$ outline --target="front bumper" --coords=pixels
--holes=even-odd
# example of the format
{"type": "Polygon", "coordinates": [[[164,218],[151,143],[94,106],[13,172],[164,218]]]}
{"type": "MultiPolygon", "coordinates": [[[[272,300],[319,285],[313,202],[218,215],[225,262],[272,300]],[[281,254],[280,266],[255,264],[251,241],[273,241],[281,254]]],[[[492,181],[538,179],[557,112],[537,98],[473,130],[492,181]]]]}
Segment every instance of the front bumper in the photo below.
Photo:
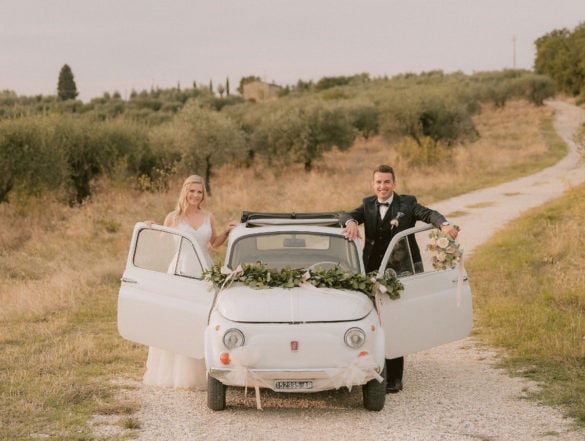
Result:
{"type": "Polygon", "coordinates": [[[231,352],[231,368],[224,368],[212,367],[208,373],[225,385],[243,387],[258,387],[270,389],[279,392],[315,392],[346,387],[351,390],[353,386],[363,385],[369,381],[375,379],[382,382],[383,360],[381,367],[370,354],[363,354],[346,363],[342,363],[335,367],[314,369],[264,369],[250,368],[245,364],[254,364],[253,348],[241,347],[231,352]]]}

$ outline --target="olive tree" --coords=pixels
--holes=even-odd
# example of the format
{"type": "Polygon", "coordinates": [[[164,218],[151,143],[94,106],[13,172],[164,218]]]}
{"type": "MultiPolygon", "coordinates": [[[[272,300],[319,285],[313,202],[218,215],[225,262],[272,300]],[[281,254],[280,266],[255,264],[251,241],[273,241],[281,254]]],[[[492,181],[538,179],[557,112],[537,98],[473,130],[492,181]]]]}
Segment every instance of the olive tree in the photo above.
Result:
{"type": "Polygon", "coordinates": [[[470,96],[457,96],[457,91],[452,88],[418,87],[403,91],[396,91],[385,98],[380,118],[381,132],[388,137],[399,136],[410,136],[419,146],[423,146],[423,140],[426,136],[436,142],[440,142],[450,145],[468,139],[475,139],[477,133],[472,118],[472,110],[476,108],[469,103],[470,96]]]}
{"type": "Polygon", "coordinates": [[[118,167],[121,163],[131,175],[140,172],[147,141],[145,128],[122,120],[102,122],[90,118],[62,115],[55,121],[50,142],[67,164],[66,184],[71,194],[69,203],[74,204],[80,204],[92,194],[92,186],[97,178],[102,176],[113,177],[115,173],[119,172],[118,167]]]}
{"type": "Polygon", "coordinates": [[[38,196],[53,191],[61,185],[65,178],[66,170],[66,165],[51,141],[51,132],[54,125],[49,118],[41,116],[31,116],[0,121],[0,203],[9,201],[9,196],[12,191],[20,191],[24,193],[38,196]]]}
{"type": "Polygon", "coordinates": [[[196,173],[204,176],[207,189],[211,194],[210,182],[214,170],[222,164],[241,159],[246,155],[244,132],[231,120],[217,111],[200,107],[198,103],[190,101],[184,107],[169,124],[157,131],[154,135],[153,141],[157,146],[157,151],[166,151],[169,159],[175,154],[178,159],[177,168],[187,173],[196,173]]]}
{"type": "Polygon", "coordinates": [[[252,138],[254,146],[270,162],[302,162],[306,171],[311,171],[313,161],[322,157],[323,153],[335,146],[342,150],[349,148],[357,136],[357,130],[353,125],[351,116],[344,107],[336,103],[326,103],[313,99],[279,106],[272,107],[266,117],[260,120],[260,126],[256,129],[252,138]]]}
{"type": "Polygon", "coordinates": [[[352,120],[352,124],[357,130],[362,137],[366,140],[379,133],[379,126],[380,108],[378,105],[362,100],[358,100],[348,104],[348,111],[352,120]]]}

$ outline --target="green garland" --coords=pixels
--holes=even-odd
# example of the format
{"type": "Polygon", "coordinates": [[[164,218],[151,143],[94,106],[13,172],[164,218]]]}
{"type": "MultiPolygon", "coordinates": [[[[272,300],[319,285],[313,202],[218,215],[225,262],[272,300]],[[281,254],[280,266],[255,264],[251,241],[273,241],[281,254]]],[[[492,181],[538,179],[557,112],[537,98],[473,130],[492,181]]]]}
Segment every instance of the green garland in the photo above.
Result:
{"type": "Polygon", "coordinates": [[[400,292],[405,288],[395,275],[389,272],[381,278],[376,278],[377,272],[371,272],[366,275],[347,272],[338,267],[325,270],[312,270],[284,268],[279,270],[267,268],[261,261],[254,264],[243,264],[233,272],[224,269],[216,265],[203,273],[203,278],[219,288],[223,287],[234,282],[238,282],[255,289],[262,289],[274,287],[290,288],[299,287],[303,283],[309,283],[318,288],[329,288],[359,291],[367,295],[373,300],[377,293],[386,293],[392,299],[400,299],[400,292]]]}

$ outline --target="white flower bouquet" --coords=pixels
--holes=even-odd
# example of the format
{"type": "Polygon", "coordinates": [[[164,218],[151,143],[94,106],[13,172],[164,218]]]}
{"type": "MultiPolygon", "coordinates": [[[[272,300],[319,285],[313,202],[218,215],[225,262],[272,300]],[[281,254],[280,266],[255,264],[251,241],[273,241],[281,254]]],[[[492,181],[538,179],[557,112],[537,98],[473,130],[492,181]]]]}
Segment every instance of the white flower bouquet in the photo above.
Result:
{"type": "Polygon", "coordinates": [[[429,253],[433,267],[438,270],[453,269],[461,259],[463,251],[458,243],[454,239],[438,230],[432,230],[429,234],[429,242],[427,245],[426,249],[429,253]]]}

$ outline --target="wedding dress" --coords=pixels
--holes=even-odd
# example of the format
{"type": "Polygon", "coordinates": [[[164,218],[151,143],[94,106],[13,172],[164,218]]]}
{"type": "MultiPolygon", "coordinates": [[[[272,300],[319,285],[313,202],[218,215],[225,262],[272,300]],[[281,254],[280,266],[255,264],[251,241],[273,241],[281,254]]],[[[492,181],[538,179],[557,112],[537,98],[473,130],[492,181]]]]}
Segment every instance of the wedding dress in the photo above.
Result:
{"type": "MultiPolygon", "coordinates": [[[[206,390],[207,384],[205,360],[192,358],[166,350],[150,346],[149,350],[143,382],[148,385],[163,386],[178,388],[185,388],[197,390],[206,390]]],[[[207,251],[209,242],[212,232],[211,228],[210,217],[208,216],[202,224],[197,230],[182,220],[177,227],[177,229],[191,234],[197,241],[204,254],[201,258],[212,264],[213,262],[211,257],[207,251]]]]}

